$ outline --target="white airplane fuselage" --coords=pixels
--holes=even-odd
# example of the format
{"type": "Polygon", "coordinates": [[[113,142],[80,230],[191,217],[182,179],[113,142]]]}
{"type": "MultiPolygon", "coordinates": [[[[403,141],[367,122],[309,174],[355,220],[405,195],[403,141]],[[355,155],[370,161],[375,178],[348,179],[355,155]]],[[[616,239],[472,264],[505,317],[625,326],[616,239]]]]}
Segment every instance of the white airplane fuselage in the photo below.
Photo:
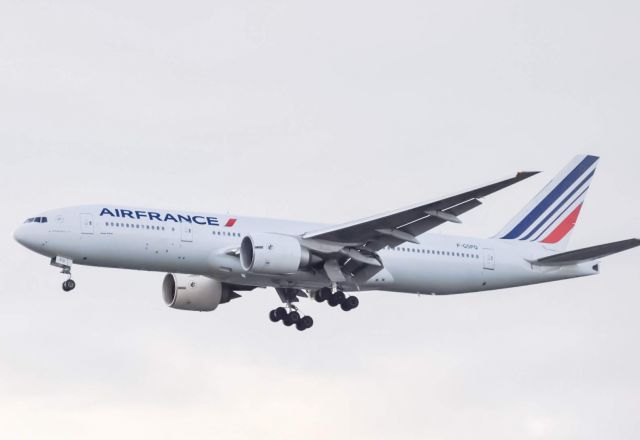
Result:
{"type": "MultiPolygon", "coordinates": [[[[244,236],[256,233],[273,233],[297,236],[327,225],[292,221],[198,213],[182,213],[172,210],[153,210],[102,205],[87,205],[48,211],[39,215],[47,221],[22,224],[14,233],[16,240],[33,251],[51,258],[64,257],[73,260],[73,264],[150,271],[203,275],[220,281],[237,285],[265,287],[293,287],[301,289],[316,289],[332,285],[323,270],[301,270],[294,273],[271,275],[260,275],[243,270],[236,252],[244,236]]],[[[357,284],[346,282],[340,286],[344,291],[378,290],[426,294],[451,294],[491,290],[598,274],[597,262],[555,267],[539,267],[529,262],[554,253],[538,243],[496,239],[483,239],[426,233],[418,236],[419,244],[405,243],[394,248],[384,248],[378,252],[383,268],[370,278],[357,284]]]]}

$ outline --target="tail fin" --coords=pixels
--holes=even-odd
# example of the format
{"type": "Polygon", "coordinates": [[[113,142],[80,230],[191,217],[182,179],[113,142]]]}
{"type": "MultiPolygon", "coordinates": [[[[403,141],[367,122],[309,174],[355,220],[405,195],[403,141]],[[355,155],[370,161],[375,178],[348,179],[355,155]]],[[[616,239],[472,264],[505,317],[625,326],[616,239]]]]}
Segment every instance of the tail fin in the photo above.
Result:
{"type": "Polygon", "coordinates": [[[599,157],[590,155],[578,155],[548,184],[529,203],[496,237],[503,239],[539,242],[550,248],[557,250],[562,250],[566,248],[573,228],[577,221],[581,208],[595,172],[599,157]]]}

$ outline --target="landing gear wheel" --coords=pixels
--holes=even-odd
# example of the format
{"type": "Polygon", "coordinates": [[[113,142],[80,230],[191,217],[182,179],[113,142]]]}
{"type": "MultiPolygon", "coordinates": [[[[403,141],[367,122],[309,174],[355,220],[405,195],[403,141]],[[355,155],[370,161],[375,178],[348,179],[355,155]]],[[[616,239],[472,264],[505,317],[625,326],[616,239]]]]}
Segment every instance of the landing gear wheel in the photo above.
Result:
{"type": "Polygon", "coordinates": [[[302,317],[300,322],[304,323],[305,329],[311,328],[313,326],[314,322],[311,316],[305,316],[303,317],[302,317]]]}
{"type": "Polygon", "coordinates": [[[343,311],[348,311],[357,308],[359,304],[359,302],[358,298],[354,296],[351,296],[347,298],[341,303],[341,307],[343,311]]]}
{"type": "Polygon", "coordinates": [[[293,311],[289,313],[289,318],[295,323],[299,321],[300,321],[300,315],[298,312],[294,311],[293,311]]]}
{"type": "Polygon", "coordinates": [[[273,311],[274,313],[274,315],[277,319],[277,321],[284,319],[284,318],[287,314],[287,312],[285,308],[283,307],[278,307],[273,311]]]}
{"type": "Polygon", "coordinates": [[[303,316],[297,323],[296,321],[296,326],[297,330],[302,331],[303,331],[313,326],[313,319],[309,316],[303,316]]]}
{"type": "Polygon", "coordinates": [[[331,289],[326,287],[324,287],[317,291],[315,297],[316,302],[320,303],[325,301],[329,299],[331,295],[331,289]]]}
{"type": "Polygon", "coordinates": [[[345,294],[341,291],[337,291],[330,296],[328,300],[328,304],[332,307],[334,307],[342,303],[345,299],[345,294]]]}
{"type": "Polygon", "coordinates": [[[290,312],[291,313],[286,314],[284,318],[283,317],[283,322],[285,326],[290,326],[296,323],[300,320],[300,316],[298,312],[294,311],[290,312]]]}
{"type": "Polygon", "coordinates": [[[278,315],[276,310],[271,310],[269,313],[269,319],[274,323],[279,321],[280,319],[278,315]]]}
{"type": "Polygon", "coordinates": [[[63,291],[68,292],[72,290],[76,287],[76,282],[71,279],[67,279],[69,280],[64,281],[62,285],[62,287],[63,291]]]}

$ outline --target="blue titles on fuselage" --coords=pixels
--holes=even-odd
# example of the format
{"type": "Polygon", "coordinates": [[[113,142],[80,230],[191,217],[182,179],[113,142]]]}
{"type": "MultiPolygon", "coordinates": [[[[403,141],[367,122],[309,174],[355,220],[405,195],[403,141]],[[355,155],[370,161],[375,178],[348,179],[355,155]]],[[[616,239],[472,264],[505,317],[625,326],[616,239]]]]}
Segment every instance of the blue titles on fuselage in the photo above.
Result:
{"type": "Polygon", "coordinates": [[[193,216],[189,215],[165,213],[164,214],[156,212],[138,210],[118,209],[111,210],[107,208],[102,208],[99,216],[108,216],[120,218],[139,219],[145,219],[163,222],[173,222],[180,223],[184,222],[202,225],[219,226],[218,218],[214,217],[207,217],[196,215],[193,216]]]}

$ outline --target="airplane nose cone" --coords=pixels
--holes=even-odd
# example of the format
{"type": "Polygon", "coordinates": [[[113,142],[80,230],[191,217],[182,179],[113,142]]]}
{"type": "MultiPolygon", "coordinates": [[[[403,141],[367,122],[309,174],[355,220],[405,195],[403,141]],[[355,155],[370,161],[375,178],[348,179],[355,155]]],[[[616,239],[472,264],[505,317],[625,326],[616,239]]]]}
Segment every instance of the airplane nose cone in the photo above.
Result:
{"type": "Polygon", "coordinates": [[[13,236],[16,241],[22,245],[28,248],[31,248],[30,244],[31,240],[29,239],[29,235],[25,230],[24,226],[20,226],[14,231],[13,236]]]}

